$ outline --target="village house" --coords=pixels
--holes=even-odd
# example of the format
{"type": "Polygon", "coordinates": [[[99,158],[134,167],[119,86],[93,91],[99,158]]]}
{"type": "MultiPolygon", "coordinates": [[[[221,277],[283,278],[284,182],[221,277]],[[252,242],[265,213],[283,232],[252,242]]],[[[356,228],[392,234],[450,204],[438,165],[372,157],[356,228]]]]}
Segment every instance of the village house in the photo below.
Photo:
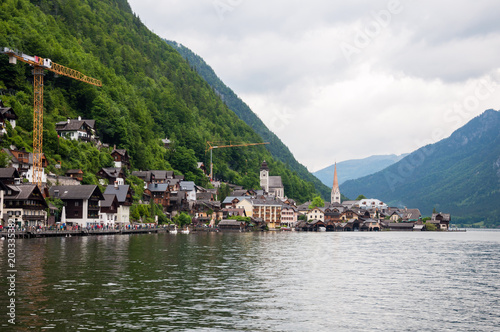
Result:
{"type": "Polygon", "coordinates": [[[114,162],[114,166],[117,168],[125,168],[129,169],[130,167],[130,159],[126,149],[116,149],[115,147],[111,153],[111,157],[113,158],[114,162]]]}
{"type": "Polygon", "coordinates": [[[60,198],[65,204],[61,218],[61,222],[65,223],[70,226],[78,225],[84,227],[100,224],[100,201],[104,200],[103,195],[97,185],[79,185],[75,186],[54,186],[49,189],[50,196],[54,198],[60,198]]]}
{"type": "Polygon", "coordinates": [[[133,203],[133,194],[131,189],[129,185],[121,185],[116,184],[112,185],[108,185],[104,193],[106,195],[115,195],[118,203],[116,214],[117,217],[115,221],[118,226],[122,227],[130,224],[130,208],[133,203]]]}
{"type": "Polygon", "coordinates": [[[180,182],[179,183],[179,187],[180,191],[182,191],[186,193],[186,199],[190,202],[195,202],[196,200],[196,192],[195,183],[192,181],[182,181],[180,182]]]}
{"type": "Polygon", "coordinates": [[[365,210],[371,210],[369,209],[377,210],[381,212],[386,212],[384,211],[388,210],[388,205],[377,199],[363,199],[358,202],[358,207],[365,210]]]}
{"type": "Polygon", "coordinates": [[[0,102],[0,136],[6,134],[7,132],[7,124],[8,122],[13,129],[16,127],[16,121],[18,117],[15,113],[11,107],[5,107],[1,99],[0,102]]]}
{"type": "Polygon", "coordinates": [[[112,167],[108,167],[110,168],[101,168],[97,174],[95,175],[100,178],[102,179],[100,181],[101,185],[107,184],[106,183],[106,179],[108,184],[112,184],[116,183],[119,185],[124,185],[125,179],[124,181],[125,177],[123,170],[120,168],[112,167]]]}
{"type": "Polygon", "coordinates": [[[114,227],[117,220],[117,215],[119,204],[117,198],[115,194],[103,194],[104,200],[100,202],[100,224],[104,226],[114,227]]]}
{"type": "Polygon", "coordinates": [[[98,137],[96,136],[95,125],[95,120],[88,120],[82,119],[79,115],[78,119],[66,119],[68,120],[56,123],[56,130],[59,136],[63,138],[82,141],[87,142],[94,142],[98,143],[98,137]]]}
{"type": "Polygon", "coordinates": [[[164,210],[168,210],[171,205],[171,191],[168,183],[150,183],[144,191],[154,203],[162,206],[164,210]]]}
{"type": "Polygon", "coordinates": [[[13,167],[9,167],[7,168],[0,168],[0,182],[1,182],[7,185],[7,184],[11,184],[20,183],[20,175],[17,169],[13,167]]]}
{"type": "Polygon", "coordinates": [[[426,221],[436,225],[438,229],[443,230],[447,230],[449,229],[449,225],[451,221],[451,216],[450,214],[438,213],[433,213],[431,217],[431,219],[432,220],[426,221]]]}
{"type": "Polygon", "coordinates": [[[323,207],[316,207],[307,211],[307,220],[318,220],[324,222],[324,214],[325,208],[323,207]]]}
{"type": "Polygon", "coordinates": [[[295,227],[296,224],[298,220],[298,211],[296,207],[288,205],[283,205],[281,212],[281,222],[282,226],[287,227],[295,227]]]}
{"type": "Polygon", "coordinates": [[[219,222],[218,227],[221,231],[242,231],[246,229],[246,223],[242,221],[232,220],[228,219],[224,219],[219,222]]]}
{"type": "MultiPolygon", "coordinates": [[[[33,153],[27,152],[24,147],[19,150],[15,147],[11,145],[10,149],[2,149],[8,155],[9,161],[9,165],[17,169],[20,175],[20,177],[28,179],[29,182],[32,182],[33,168],[33,153]]],[[[46,184],[47,178],[44,170],[48,165],[47,159],[44,154],[42,154],[42,182],[46,184]]]]}
{"type": "Polygon", "coordinates": [[[404,209],[399,211],[401,214],[403,223],[404,222],[417,222],[421,220],[421,214],[419,209],[408,209],[405,207],[404,209]]]}
{"type": "Polygon", "coordinates": [[[73,178],[81,182],[82,180],[83,182],[83,176],[84,172],[80,169],[71,169],[66,172],[66,176],[73,178]]]}
{"type": "Polygon", "coordinates": [[[47,216],[46,210],[48,206],[38,186],[34,184],[11,184],[3,186],[2,192],[5,191],[3,198],[4,214],[3,216],[4,222],[11,218],[18,226],[23,227],[45,225],[47,216]]]}
{"type": "Polygon", "coordinates": [[[281,226],[281,215],[282,205],[281,201],[274,199],[252,199],[251,201],[253,208],[252,218],[257,219],[261,219],[266,225],[269,229],[275,229],[281,226]]]}

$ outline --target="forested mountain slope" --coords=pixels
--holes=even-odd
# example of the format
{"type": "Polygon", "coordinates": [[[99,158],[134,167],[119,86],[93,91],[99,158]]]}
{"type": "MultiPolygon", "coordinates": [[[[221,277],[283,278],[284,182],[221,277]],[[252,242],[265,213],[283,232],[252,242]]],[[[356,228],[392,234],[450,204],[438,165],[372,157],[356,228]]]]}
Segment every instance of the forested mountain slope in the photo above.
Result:
{"type": "Polygon", "coordinates": [[[301,178],[313,183],[324,199],[330,199],[330,189],[309,172],[306,167],[298,162],[285,144],[271,131],[266,126],[262,121],[250,108],[243,100],[236,95],[232,89],[225,85],[216,74],[212,68],[199,56],[183,45],[175,41],[166,40],[167,43],[179,51],[179,52],[189,63],[207,82],[216,92],[231,110],[235,112],[238,116],[266,141],[272,143],[265,146],[276,159],[283,162],[292,170],[296,172],[301,178]]]}
{"type": "Polygon", "coordinates": [[[355,180],[345,182],[341,187],[341,192],[350,197],[356,197],[360,194],[370,197],[377,198],[389,203],[419,208],[423,214],[431,215],[433,208],[444,213],[452,213],[453,223],[470,224],[478,222],[489,226],[500,225],[500,111],[488,110],[453,133],[450,137],[419,149],[395,164],[375,174],[355,180]]]}
{"type": "MultiPolygon", "coordinates": [[[[0,4],[0,47],[10,47],[31,55],[47,58],[102,81],[104,85],[99,88],[64,77],[55,78],[50,71],[45,77],[44,92],[44,150],[52,166],[61,161],[62,169],[49,168],[55,172],[62,172],[66,169],[80,167],[86,172],[95,174],[101,166],[109,164],[109,159],[92,149],[93,162],[89,163],[80,152],[91,148],[65,142],[57,137],[54,123],[79,116],[96,120],[98,132],[102,142],[128,149],[134,169],[175,169],[185,174],[187,178],[202,183],[207,181],[196,167],[196,161],[203,161],[208,165],[208,156],[205,152],[207,141],[262,142],[262,138],[230,110],[208,84],[189,65],[178,52],[146,28],[132,12],[126,0],[4,0],[0,4]],[[175,143],[172,150],[163,149],[159,139],[169,137],[175,143]]],[[[304,202],[317,192],[312,184],[303,180],[282,162],[275,160],[263,146],[224,149],[214,152],[214,167],[216,177],[256,189],[259,185],[259,168],[263,159],[267,160],[272,174],[281,176],[288,196],[304,202]]],[[[6,106],[11,106],[19,117],[18,126],[3,139],[3,147],[12,144],[31,149],[33,91],[31,68],[25,64],[9,65],[7,56],[0,54],[0,90],[10,92],[1,96],[6,106]]]]}

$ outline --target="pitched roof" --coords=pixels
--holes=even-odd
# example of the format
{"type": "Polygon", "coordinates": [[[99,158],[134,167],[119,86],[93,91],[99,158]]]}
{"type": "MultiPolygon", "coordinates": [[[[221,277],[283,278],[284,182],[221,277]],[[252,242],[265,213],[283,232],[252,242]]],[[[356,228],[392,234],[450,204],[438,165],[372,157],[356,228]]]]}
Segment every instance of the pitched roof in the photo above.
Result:
{"type": "Polygon", "coordinates": [[[119,203],[122,203],[126,201],[127,196],[130,186],[128,185],[117,185],[116,187],[113,185],[108,185],[105,190],[104,194],[115,194],[119,203]]]}
{"type": "Polygon", "coordinates": [[[227,220],[221,220],[218,225],[219,226],[240,226],[243,222],[242,221],[226,219],[227,220]]]}
{"type": "Polygon", "coordinates": [[[269,188],[281,188],[283,187],[282,180],[281,176],[269,176],[269,188]]]}
{"type": "Polygon", "coordinates": [[[182,181],[178,184],[180,185],[180,189],[184,191],[191,191],[195,190],[195,183],[192,181],[182,181]]]}
{"type": "Polygon", "coordinates": [[[0,168],[0,178],[19,178],[20,176],[16,168],[12,167],[7,167],[9,168],[0,168]]]}
{"type": "Polygon", "coordinates": [[[86,125],[92,129],[95,127],[95,120],[87,120],[69,119],[69,120],[56,123],[56,130],[63,131],[75,131],[79,130],[82,126],[86,125]]]}
{"type": "Polygon", "coordinates": [[[168,191],[168,188],[169,184],[167,183],[152,183],[148,185],[147,189],[151,191],[152,192],[163,192],[168,191]]]}
{"type": "MultiPolygon", "coordinates": [[[[36,184],[22,184],[18,185],[7,185],[8,189],[12,190],[13,194],[13,195],[4,197],[5,200],[25,200],[29,198],[32,194],[34,192],[38,192],[38,193],[42,198],[42,194],[40,190],[36,184]]],[[[47,208],[48,206],[43,198],[39,201],[43,201],[43,203],[47,208]]]]}
{"type": "Polygon", "coordinates": [[[71,169],[67,171],[66,174],[83,174],[83,171],[80,169],[71,169]]]}
{"type": "Polygon", "coordinates": [[[115,149],[110,153],[112,154],[116,152],[117,153],[123,156],[125,156],[127,154],[127,150],[125,149],[115,149]]]}
{"type": "Polygon", "coordinates": [[[58,197],[63,200],[66,199],[89,199],[96,190],[99,195],[101,200],[104,199],[100,190],[97,185],[74,185],[72,186],[53,186],[49,189],[49,193],[51,197],[55,197],[55,192],[58,191],[58,197]]]}
{"type": "Polygon", "coordinates": [[[105,175],[111,178],[120,177],[118,176],[123,175],[121,168],[109,167],[108,168],[104,168],[100,169],[105,173],[105,175]]]}
{"type": "Polygon", "coordinates": [[[101,207],[111,207],[113,203],[116,198],[116,195],[114,194],[103,194],[104,199],[105,200],[100,202],[101,207]]]}

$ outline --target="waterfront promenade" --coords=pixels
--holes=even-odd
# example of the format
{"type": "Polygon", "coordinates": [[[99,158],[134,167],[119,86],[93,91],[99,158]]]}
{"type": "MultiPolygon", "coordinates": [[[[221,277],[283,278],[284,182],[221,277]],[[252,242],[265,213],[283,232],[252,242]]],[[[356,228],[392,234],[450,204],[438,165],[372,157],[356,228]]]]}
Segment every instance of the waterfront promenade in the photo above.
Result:
{"type": "MultiPolygon", "coordinates": [[[[35,230],[16,230],[14,234],[16,239],[27,238],[57,237],[87,236],[114,235],[120,235],[143,234],[164,232],[168,232],[167,228],[134,228],[130,229],[91,229],[69,230],[41,230],[43,229],[35,230]]],[[[0,232],[0,237],[7,238],[7,229],[5,229],[0,232]]]]}

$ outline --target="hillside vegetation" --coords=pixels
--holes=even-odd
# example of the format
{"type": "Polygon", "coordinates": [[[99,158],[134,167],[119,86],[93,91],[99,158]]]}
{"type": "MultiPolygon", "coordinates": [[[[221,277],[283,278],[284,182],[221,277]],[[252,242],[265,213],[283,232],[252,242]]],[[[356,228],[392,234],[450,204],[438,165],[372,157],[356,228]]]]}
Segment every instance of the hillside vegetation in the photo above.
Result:
{"type": "Polygon", "coordinates": [[[391,204],[419,208],[424,215],[430,216],[434,207],[439,212],[452,213],[452,223],[465,225],[500,226],[500,111],[488,110],[453,133],[450,137],[431,145],[425,146],[393,165],[375,174],[355,180],[345,182],[341,187],[341,191],[349,197],[355,197],[360,194],[370,197],[378,198],[391,204]]]}
{"type": "MultiPolygon", "coordinates": [[[[62,171],[79,166],[86,172],[95,173],[101,167],[109,164],[109,159],[103,156],[98,158],[99,162],[87,163],[85,154],[75,152],[84,149],[92,150],[91,154],[102,154],[93,147],[82,148],[80,144],[64,142],[56,136],[55,123],[79,116],[96,120],[100,141],[129,150],[133,169],[175,169],[200,184],[206,184],[206,178],[196,167],[196,161],[209,162],[205,141],[262,142],[262,138],[249,126],[231,111],[203,78],[194,71],[178,52],[146,28],[124,0],[5,0],[0,3],[0,47],[10,47],[28,54],[48,58],[55,62],[82,72],[103,82],[103,86],[99,88],[65,77],[56,78],[49,71],[45,77],[44,92],[44,150],[52,166],[61,160],[62,171]],[[172,150],[163,149],[159,139],[169,137],[175,143],[172,150]]],[[[272,174],[282,176],[286,194],[299,201],[305,201],[317,193],[313,184],[304,180],[284,163],[276,159],[262,146],[222,149],[213,153],[215,177],[251,188],[259,187],[258,170],[263,159],[267,160],[272,174]]],[[[3,146],[14,145],[31,149],[33,91],[31,68],[25,64],[9,65],[7,56],[0,54],[0,89],[11,92],[0,97],[6,106],[11,106],[19,116],[18,125],[2,142],[3,146]]],[[[60,172],[51,166],[51,171],[60,172]]]]}

